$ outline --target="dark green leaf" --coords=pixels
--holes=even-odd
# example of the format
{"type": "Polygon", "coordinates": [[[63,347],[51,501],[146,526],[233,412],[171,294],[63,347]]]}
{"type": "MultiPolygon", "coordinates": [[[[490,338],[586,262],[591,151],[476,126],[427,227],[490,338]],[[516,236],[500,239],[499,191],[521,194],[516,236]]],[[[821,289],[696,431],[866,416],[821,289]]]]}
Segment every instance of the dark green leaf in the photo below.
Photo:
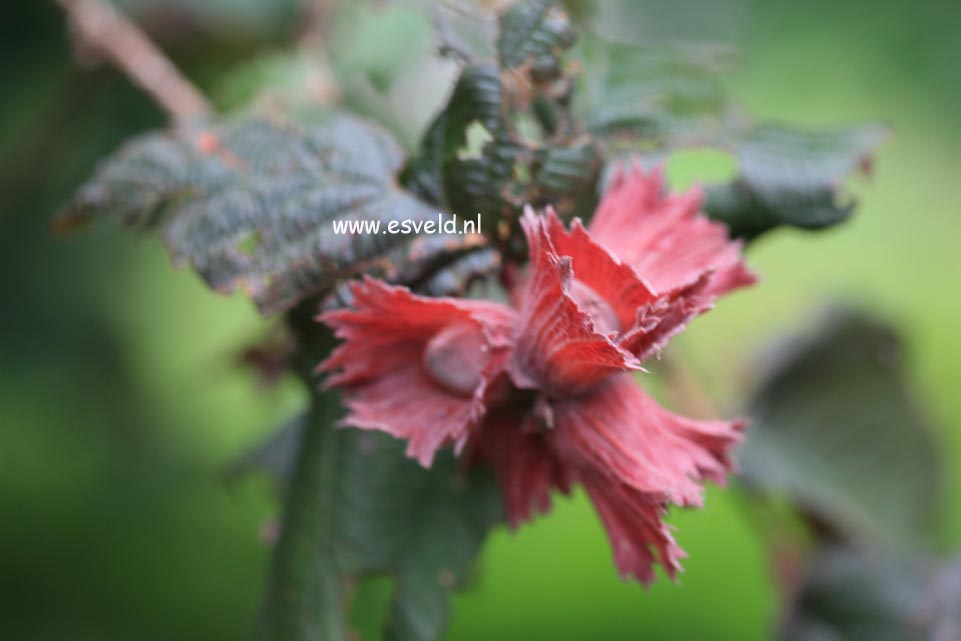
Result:
{"type": "Polygon", "coordinates": [[[720,72],[730,65],[731,51],[717,47],[633,45],[607,42],[598,38],[584,36],[574,52],[586,69],[580,77],[576,98],[577,112],[583,119],[589,131],[607,144],[611,155],[716,143],[733,109],[720,79],[720,72]]]}
{"type": "Polygon", "coordinates": [[[510,176],[511,166],[510,158],[516,153],[516,146],[511,143],[501,120],[501,88],[497,66],[490,63],[479,63],[466,66],[456,84],[446,107],[436,118],[425,134],[420,155],[405,168],[402,178],[407,187],[424,198],[441,206],[461,205],[452,207],[453,212],[469,216],[478,211],[486,216],[495,217],[499,212],[497,187],[510,176]],[[480,159],[487,148],[498,148],[507,161],[487,167],[480,159]],[[485,137],[486,142],[476,143],[473,150],[469,136],[469,130],[478,132],[485,137]]]}
{"type": "Polygon", "coordinates": [[[519,215],[525,205],[553,205],[561,216],[587,215],[593,207],[601,162],[598,146],[578,129],[568,110],[570,81],[560,73],[561,54],[573,43],[574,34],[569,19],[558,3],[540,0],[516,3],[501,16],[498,43],[501,65],[483,59],[466,65],[444,110],[435,119],[425,135],[418,156],[409,163],[402,174],[402,183],[421,197],[465,218],[482,213],[486,233],[493,236],[503,246],[517,236],[519,215]]]}
{"type": "MultiPolygon", "coordinates": [[[[461,237],[445,235],[425,235],[410,242],[406,247],[409,263],[399,268],[394,262],[375,263],[366,270],[365,274],[394,282],[404,283],[417,293],[428,296],[446,296],[463,294],[476,282],[496,272],[501,264],[501,254],[475,236],[461,237]]],[[[323,308],[329,309],[351,305],[350,281],[344,280],[322,302],[323,308]]]]}
{"type": "Polygon", "coordinates": [[[712,218],[725,222],[730,227],[732,236],[752,238],[781,225],[810,229],[824,228],[846,220],[854,207],[853,201],[844,201],[841,192],[845,178],[857,169],[867,174],[874,151],[887,135],[887,129],[879,125],[864,125],[838,129],[806,130],[764,124],[751,129],[744,139],[734,144],[734,152],[740,167],[739,175],[732,183],[708,187],[706,209],[712,218]]]}
{"type": "Polygon", "coordinates": [[[576,36],[572,21],[558,0],[520,0],[510,6],[501,16],[497,48],[501,69],[512,69],[528,64],[539,73],[555,73],[559,70],[560,55],[574,43],[576,36]]]}
{"type": "Polygon", "coordinates": [[[779,636],[784,641],[953,641],[961,637],[961,611],[958,607],[961,594],[961,565],[937,567],[932,563],[858,552],[848,547],[838,546],[819,551],[807,564],[799,589],[795,592],[779,636]]]}
{"type": "Polygon", "coordinates": [[[840,192],[846,177],[856,169],[867,170],[874,151],[887,134],[885,128],[874,124],[822,130],[806,130],[766,124],[753,126],[730,102],[719,74],[730,66],[731,52],[722,48],[699,46],[643,46],[604,42],[598,38],[584,37],[574,52],[585,67],[575,98],[576,110],[592,134],[605,144],[608,162],[617,162],[632,154],[647,154],[646,161],[659,160],[678,148],[708,147],[733,153],[739,168],[737,176],[731,183],[709,186],[707,193],[707,214],[729,225],[732,236],[752,238],[781,225],[810,229],[826,228],[849,217],[854,203],[843,199],[840,192]]]}
{"type": "Polygon", "coordinates": [[[601,160],[597,147],[586,137],[579,142],[573,141],[567,145],[543,147],[536,152],[534,167],[535,173],[533,183],[537,186],[536,198],[531,201],[534,205],[551,204],[563,218],[570,218],[573,214],[587,220],[595,208],[597,197],[596,183],[601,169],[601,160]]]}
{"type": "Polygon", "coordinates": [[[815,337],[799,341],[777,363],[751,405],[752,424],[739,455],[745,479],[764,492],[784,493],[805,511],[813,513],[840,532],[856,540],[865,539],[914,547],[924,540],[934,515],[940,479],[936,446],[927,425],[903,383],[900,372],[900,344],[893,331],[868,318],[850,312],[837,314],[815,337]]]}
{"type": "MultiPolygon", "coordinates": [[[[389,536],[401,536],[391,564],[397,577],[397,587],[388,624],[388,638],[407,641],[440,639],[449,619],[451,590],[466,583],[474,560],[491,527],[502,520],[502,512],[499,490],[485,471],[464,472],[457,461],[448,452],[436,462],[430,473],[415,467],[407,460],[402,461],[408,473],[414,478],[404,519],[410,527],[398,531],[390,525],[389,536]]],[[[399,458],[401,448],[395,447],[389,451],[399,458]]]]}
{"type": "Polygon", "coordinates": [[[441,53],[466,62],[474,62],[484,60],[492,61],[496,60],[497,21],[494,13],[479,0],[445,0],[441,2],[426,1],[421,3],[433,7],[434,23],[441,53]]]}
{"type": "Polygon", "coordinates": [[[311,639],[336,641],[348,638],[345,616],[348,587],[353,579],[373,573],[387,573],[397,581],[387,629],[387,638],[408,641],[439,640],[449,617],[450,591],[464,582],[487,532],[501,517],[499,493],[491,478],[483,471],[466,472],[448,451],[427,471],[405,457],[403,443],[379,432],[333,428],[337,399],[330,393],[319,397],[308,421],[293,424],[246,461],[263,461],[271,475],[286,478],[293,474],[284,526],[291,534],[281,534],[261,635],[270,641],[311,639]],[[293,471],[284,467],[293,464],[291,444],[300,434],[300,458],[293,471]]]}
{"type": "Polygon", "coordinates": [[[483,249],[476,237],[456,236],[419,244],[411,236],[380,234],[334,234],[334,221],[371,220],[385,224],[392,220],[437,220],[437,211],[398,187],[393,178],[404,158],[389,134],[359,119],[336,115],[323,124],[307,128],[256,118],[216,126],[204,131],[149,135],[131,142],[106,161],[60,216],[59,225],[68,226],[94,219],[113,218],[133,227],[158,230],[176,263],[189,263],[213,289],[229,293],[240,288],[249,294],[265,314],[286,309],[305,298],[332,290],[340,281],[358,273],[376,271],[393,282],[409,282],[426,276],[425,270],[451,251],[459,255],[483,249]]]}

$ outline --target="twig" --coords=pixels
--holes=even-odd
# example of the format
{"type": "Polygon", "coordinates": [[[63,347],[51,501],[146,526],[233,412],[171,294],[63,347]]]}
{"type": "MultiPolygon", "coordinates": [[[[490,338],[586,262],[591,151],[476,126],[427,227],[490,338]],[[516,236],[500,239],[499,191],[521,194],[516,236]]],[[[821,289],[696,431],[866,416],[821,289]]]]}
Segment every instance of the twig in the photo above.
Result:
{"type": "Polygon", "coordinates": [[[176,124],[204,117],[212,112],[209,102],[174,66],[165,55],[135,24],[120,13],[105,0],[55,0],[67,14],[72,26],[83,43],[107,59],[154,99],[176,124]]]}

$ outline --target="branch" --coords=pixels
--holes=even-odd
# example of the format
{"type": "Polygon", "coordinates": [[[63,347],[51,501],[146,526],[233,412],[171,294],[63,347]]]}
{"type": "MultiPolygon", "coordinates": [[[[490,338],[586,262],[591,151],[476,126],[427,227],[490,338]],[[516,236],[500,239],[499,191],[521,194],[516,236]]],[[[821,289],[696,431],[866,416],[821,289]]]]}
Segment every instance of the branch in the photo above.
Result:
{"type": "Polygon", "coordinates": [[[175,123],[181,123],[205,117],[213,111],[209,102],[174,66],[165,55],[135,24],[120,13],[105,0],[56,0],[67,14],[71,25],[82,42],[104,57],[153,98],[175,123]]]}

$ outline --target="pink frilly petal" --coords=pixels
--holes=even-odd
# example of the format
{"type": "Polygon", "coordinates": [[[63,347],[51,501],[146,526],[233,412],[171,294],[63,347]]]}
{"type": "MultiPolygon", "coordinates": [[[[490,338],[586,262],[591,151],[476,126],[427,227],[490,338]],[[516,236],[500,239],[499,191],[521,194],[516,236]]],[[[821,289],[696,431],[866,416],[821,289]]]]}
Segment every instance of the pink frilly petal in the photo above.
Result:
{"type": "Polygon", "coordinates": [[[649,495],[606,477],[593,475],[583,478],[583,484],[605,528],[613,550],[615,564],[622,576],[635,578],[647,586],[655,579],[654,565],[660,564],[670,578],[674,578],[681,569],[680,560],[686,556],[673,539],[670,527],[663,520],[667,513],[666,503],[655,496],[649,495]]]}
{"type": "Polygon", "coordinates": [[[617,177],[601,202],[588,230],[576,218],[568,231],[551,209],[547,211],[539,227],[547,231],[548,241],[538,241],[528,230],[528,240],[534,265],[536,248],[544,248],[559,261],[570,260],[566,292],[590,318],[594,331],[605,334],[617,346],[643,361],[659,351],[695,317],[712,308],[718,296],[735,288],[752,284],[755,278],[742,261],[740,243],[729,241],[725,226],[708,220],[700,211],[700,194],[694,191],[678,196],[662,195],[663,182],[659,171],[646,176],[635,170],[617,177]]]}
{"type": "Polygon", "coordinates": [[[700,507],[703,502],[703,480],[723,485],[732,467],[731,450],[740,438],[745,423],[738,421],[700,421],[679,416],[664,409],[643,391],[629,374],[614,377],[590,394],[575,400],[554,402],[555,426],[551,441],[555,454],[565,468],[576,470],[607,530],[619,571],[646,584],[654,579],[654,563],[659,563],[672,578],[679,569],[683,551],[677,547],[663,518],[670,503],[700,507]]]}
{"type": "Polygon", "coordinates": [[[491,466],[499,482],[510,523],[514,527],[550,509],[553,490],[569,493],[572,484],[583,484],[606,528],[619,572],[647,584],[654,579],[654,566],[660,564],[669,576],[675,576],[684,555],[672,539],[670,527],[663,521],[670,503],[696,507],[703,504],[703,482],[724,483],[733,466],[731,450],[741,437],[743,421],[704,421],[682,417],[666,410],[644,393],[630,374],[615,375],[590,393],[568,399],[529,399],[526,405],[503,406],[488,414],[476,436],[474,460],[491,466]],[[550,427],[542,419],[542,401],[549,404],[550,427]]]}
{"type": "Polygon", "coordinates": [[[613,549],[615,563],[622,576],[635,578],[646,585],[653,581],[655,565],[660,564],[671,578],[679,571],[684,552],[677,546],[671,534],[671,528],[663,520],[667,513],[668,503],[662,495],[645,493],[625,484],[597,469],[565,465],[553,450],[553,432],[525,430],[522,424],[525,420],[514,413],[486,419],[475,454],[477,461],[491,466],[499,483],[510,525],[514,528],[551,509],[551,495],[555,489],[568,494],[576,481],[583,485],[605,527],[613,549]]]}
{"type": "Polygon", "coordinates": [[[615,176],[604,195],[592,219],[589,230],[594,239],[632,267],[658,292],[662,293],[688,287],[710,274],[702,293],[715,297],[737,288],[753,284],[757,278],[743,263],[741,241],[730,241],[725,225],[710,220],[702,212],[702,193],[696,188],[682,194],[665,194],[662,172],[657,169],[647,174],[633,166],[615,176]]]}
{"type": "Polygon", "coordinates": [[[618,343],[625,349],[636,355],[642,362],[661,351],[674,336],[682,332],[690,321],[713,308],[716,297],[706,292],[710,282],[710,273],[705,273],[701,278],[690,285],[673,290],[659,296],[653,303],[637,310],[637,319],[633,327],[618,338],[618,343]]]}
{"type": "Polygon", "coordinates": [[[571,256],[558,256],[549,233],[550,217],[536,216],[528,209],[522,220],[530,251],[531,267],[520,309],[514,354],[509,370],[516,386],[526,389],[537,389],[549,394],[573,394],[590,388],[611,374],[640,369],[640,364],[634,356],[620,347],[598,328],[595,316],[579,306],[572,294],[575,284],[571,256]]]}
{"type": "Polygon", "coordinates": [[[548,210],[545,217],[551,245],[559,255],[570,259],[573,271],[572,296],[582,311],[592,316],[595,326],[602,322],[607,334],[616,345],[643,361],[663,348],[671,337],[681,332],[690,320],[711,308],[716,297],[707,292],[712,282],[712,273],[706,270],[692,283],[658,294],[644,279],[633,266],[626,263],[592,238],[576,218],[568,232],[552,210],[548,210]]]}
{"type": "Polygon", "coordinates": [[[484,413],[492,383],[502,374],[510,347],[510,336],[514,323],[514,311],[495,303],[445,298],[427,298],[414,295],[407,288],[390,286],[371,278],[352,285],[353,308],[327,312],[320,318],[344,341],[319,368],[332,373],[325,385],[342,387],[348,413],[342,424],[383,431],[408,441],[407,455],[429,468],[437,449],[452,442],[459,451],[484,413]]]}
{"type": "MultiPolygon", "coordinates": [[[[607,248],[596,242],[577,218],[573,221],[569,232],[551,208],[547,210],[545,217],[551,243],[557,255],[570,257],[576,282],[594,293],[613,313],[617,324],[614,333],[620,334],[629,330],[636,323],[638,310],[651,306],[658,298],[652,287],[642,279],[631,266],[623,262],[607,248]]],[[[583,299],[578,302],[583,306],[583,299]]]]}
{"type": "Polygon", "coordinates": [[[490,466],[493,470],[500,487],[509,524],[515,528],[539,514],[547,513],[551,507],[551,495],[556,489],[567,495],[571,489],[570,472],[561,466],[551,450],[547,435],[533,424],[529,415],[516,407],[504,407],[489,414],[478,436],[477,446],[472,455],[473,460],[490,466]]]}
{"type": "Polygon", "coordinates": [[[555,401],[553,405],[554,429],[553,445],[556,453],[566,466],[586,470],[597,470],[630,488],[682,506],[701,506],[703,499],[703,481],[708,480],[722,485],[732,468],[731,450],[740,440],[745,423],[739,421],[697,420],[683,417],[668,411],[647,395],[629,374],[612,377],[589,394],[573,399],[555,401]]]}

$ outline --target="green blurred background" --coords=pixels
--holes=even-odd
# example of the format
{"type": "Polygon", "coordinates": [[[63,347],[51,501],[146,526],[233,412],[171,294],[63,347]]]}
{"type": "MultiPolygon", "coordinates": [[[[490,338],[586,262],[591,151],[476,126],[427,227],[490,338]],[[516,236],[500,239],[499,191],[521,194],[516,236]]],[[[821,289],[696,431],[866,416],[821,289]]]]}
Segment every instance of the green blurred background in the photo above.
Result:
{"type": "MultiPolygon", "coordinates": [[[[296,409],[303,399],[293,383],[265,391],[254,373],[238,366],[238,354],[269,328],[244,299],[215,297],[188,271],[173,271],[160,243],[108,227],[60,239],[48,231],[48,220],[100,158],[133,133],[164,125],[164,116],[120,75],[103,66],[87,70],[75,64],[62,19],[52,2],[18,0],[4,3],[0,64],[0,270],[8,286],[0,305],[0,637],[5,640],[222,640],[246,638],[255,619],[268,555],[261,532],[277,510],[265,481],[228,482],[223,473],[229,462],[296,409]]],[[[758,352],[767,341],[815,323],[824,303],[840,300],[858,304],[897,324],[907,338],[910,385],[942,432],[948,478],[939,541],[944,549],[961,547],[961,307],[961,67],[961,4],[956,2],[756,1],[637,2],[603,3],[595,18],[620,37],[727,41],[742,50],[740,69],[729,77],[732,92],[759,116],[805,124],[836,124],[879,119],[891,123],[896,136],[881,149],[871,183],[853,186],[863,203],[851,222],[823,234],[777,231],[750,249],[749,261],[763,277],[762,285],[724,300],[715,312],[697,321],[672,349],[687,361],[722,407],[736,409],[753,383],[758,352]]],[[[690,558],[678,584],[662,581],[647,590],[618,580],[602,530],[583,496],[558,501],[553,514],[515,533],[499,529],[486,546],[473,585],[457,599],[449,640],[490,639],[770,639],[779,605],[762,544],[732,493],[714,489],[704,511],[671,515],[690,558]]],[[[218,0],[210,2],[139,0],[124,3],[198,84],[209,90],[226,71],[288,42],[298,23],[294,0],[218,0]]],[[[390,60],[410,47],[409,16],[393,10],[342,53],[368,60],[390,60]]],[[[668,167],[675,186],[685,186],[718,171],[716,158],[690,153],[668,167]]],[[[364,586],[353,619],[369,637],[387,586],[377,582],[364,586]]]]}

